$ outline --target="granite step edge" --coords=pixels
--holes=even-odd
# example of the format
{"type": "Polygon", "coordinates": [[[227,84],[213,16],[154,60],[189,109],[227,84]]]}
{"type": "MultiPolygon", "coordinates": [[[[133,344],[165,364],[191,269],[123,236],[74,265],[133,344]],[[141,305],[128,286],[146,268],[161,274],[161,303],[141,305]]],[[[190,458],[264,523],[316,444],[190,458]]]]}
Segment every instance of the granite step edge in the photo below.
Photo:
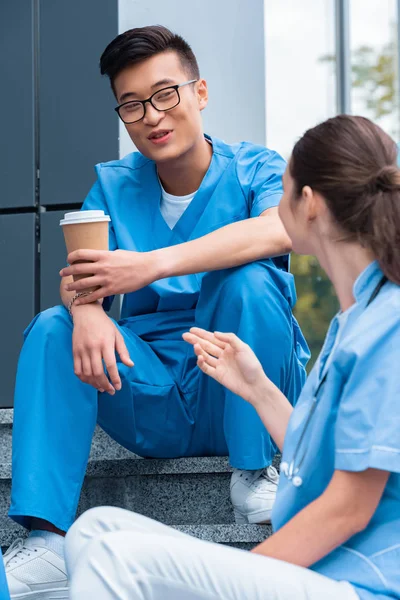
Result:
{"type": "MultiPolygon", "coordinates": [[[[224,473],[228,474],[232,473],[233,469],[229,464],[228,457],[196,457],[164,459],[142,459],[137,457],[127,458],[116,458],[109,459],[105,457],[100,459],[90,459],[88,465],[86,476],[90,478],[105,478],[139,476],[170,475],[193,474],[220,474],[224,473]]],[[[11,480],[11,462],[0,461],[0,480],[11,480]]],[[[272,464],[279,470],[280,457],[275,457],[272,464]]]]}
{"type": "MultiPolygon", "coordinates": [[[[221,525],[215,524],[211,525],[195,524],[177,525],[171,527],[184,533],[203,540],[217,543],[230,544],[240,543],[251,544],[256,544],[261,542],[271,535],[272,531],[270,525],[241,525],[231,524],[221,525]]],[[[0,529],[0,546],[6,549],[16,538],[26,538],[27,532],[25,529],[10,520],[8,526],[4,521],[5,518],[1,518],[2,526],[0,529]]]]}
{"type": "MultiPolygon", "coordinates": [[[[143,459],[137,458],[101,459],[89,460],[86,476],[92,478],[107,477],[105,478],[120,477],[161,475],[232,473],[232,468],[229,464],[227,457],[199,457],[168,459],[143,459]]],[[[0,461],[0,480],[11,480],[11,462],[0,461]]]]}

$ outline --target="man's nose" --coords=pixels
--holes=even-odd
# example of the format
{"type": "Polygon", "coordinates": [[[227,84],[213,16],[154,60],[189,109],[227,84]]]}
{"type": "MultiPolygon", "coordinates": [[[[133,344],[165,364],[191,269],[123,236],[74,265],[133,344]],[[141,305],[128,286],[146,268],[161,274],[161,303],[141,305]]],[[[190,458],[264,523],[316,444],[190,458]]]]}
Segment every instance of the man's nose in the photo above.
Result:
{"type": "Polygon", "coordinates": [[[157,125],[163,119],[165,115],[165,112],[156,110],[150,103],[147,103],[146,106],[145,111],[145,115],[142,121],[146,124],[153,126],[157,125]]]}

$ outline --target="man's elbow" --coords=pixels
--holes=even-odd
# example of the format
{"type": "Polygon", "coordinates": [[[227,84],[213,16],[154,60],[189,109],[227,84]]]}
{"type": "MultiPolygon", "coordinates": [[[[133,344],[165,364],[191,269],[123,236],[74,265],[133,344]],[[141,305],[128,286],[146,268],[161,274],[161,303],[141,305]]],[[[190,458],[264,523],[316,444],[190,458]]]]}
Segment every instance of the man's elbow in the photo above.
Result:
{"type": "Polygon", "coordinates": [[[279,251],[279,255],[283,255],[288,254],[292,252],[292,242],[291,240],[285,231],[283,231],[280,236],[279,239],[279,247],[282,249],[279,251]]]}

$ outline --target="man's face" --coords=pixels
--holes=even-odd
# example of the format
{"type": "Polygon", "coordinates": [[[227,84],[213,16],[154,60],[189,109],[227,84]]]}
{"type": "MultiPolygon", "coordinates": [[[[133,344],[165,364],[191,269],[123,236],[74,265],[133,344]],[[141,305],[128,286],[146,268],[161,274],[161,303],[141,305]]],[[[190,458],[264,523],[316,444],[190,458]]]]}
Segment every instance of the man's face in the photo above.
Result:
{"type": "MultiPolygon", "coordinates": [[[[180,102],[177,106],[169,111],[159,112],[150,103],[146,103],[146,113],[142,120],[125,126],[131,139],[141,153],[157,162],[174,160],[188,152],[202,136],[202,123],[200,114],[207,103],[207,88],[204,79],[198,82],[179,88],[180,102]]],[[[133,100],[145,100],[157,91],[171,85],[181,84],[193,78],[183,66],[176,52],[169,51],[154,56],[138,64],[126,68],[114,79],[114,87],[118,104],[133,100]]]]}

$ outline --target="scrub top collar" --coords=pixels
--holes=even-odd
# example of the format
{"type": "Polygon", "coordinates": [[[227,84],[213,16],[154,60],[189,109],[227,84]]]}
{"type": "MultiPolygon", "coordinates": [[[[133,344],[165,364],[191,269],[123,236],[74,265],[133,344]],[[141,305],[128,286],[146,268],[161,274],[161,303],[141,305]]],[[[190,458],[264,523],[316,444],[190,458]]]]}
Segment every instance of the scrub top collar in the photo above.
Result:
{"type": "Polygon", "coordinates": [[[383,275],[382,271],[377,260],[375,260],[368,265],[361,273],[356,280],[353,286],[353,295],[357,304],[363,304],[368,302],[371,293],[378,284],[383,275]]]}

